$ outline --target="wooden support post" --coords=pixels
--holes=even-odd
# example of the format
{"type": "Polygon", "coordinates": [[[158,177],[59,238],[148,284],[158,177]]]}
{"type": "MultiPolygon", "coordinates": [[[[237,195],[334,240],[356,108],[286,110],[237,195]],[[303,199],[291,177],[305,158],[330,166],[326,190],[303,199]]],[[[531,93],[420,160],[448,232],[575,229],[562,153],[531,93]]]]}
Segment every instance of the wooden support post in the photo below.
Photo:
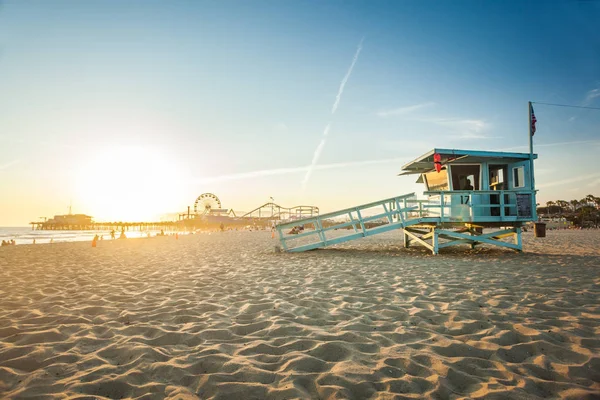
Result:
{"type": "Polygon", "coordinates": [[[326,240],[325,233],[323,230],[322,222],[321,222],[319,218],[318,217],[315,221],[314,226],[315,224],[315,230],[318,230],[318,235],[324,246],[326,244],[326,240]]]}
{"type": "Polygon", "coordinates": [[[522,244],[521,233],[521,229],[520,227],[516,227],[515,230],[515,234],[514,241],[515,243],[518,247],[517,251],[522,252],[522,244]]]}
{"type": "Polygon", "coordinates": [[[383,206],[384,210],[387,215],[387,216],[389,223],[393,223],[393,220],[391,212],[388,208],[384,202],[383,206]]]}
{"type": "Polygon", "coordinates": [[[355,223],[356,220],[353,217],[351,212],[348,213],[351,223],[352,221],[352,227],[354,231],[354,232],[358,232],[358,230],[355,223]]]}
{"type": "Polygon", "coordinates": [[[432,250],[434,255],[437,255],[439,251],[438,244],[438,233],[434,227],[432,230],[433,235],[432,242],[433,249],[432,250]]]}
{"type": "Polygon", "coordinates": [[[280,242],[284,251],[287,251],[287,246],[286,241],[284,237],[282,232],[281,227],[277,226],[277,229],[279,237],[280,242]]]}
{"type": "Polygon", "coordinates": [[[359,220],[363,235],[365,234],[366,230],[362,216],[359,209],[357,207],[356,210],[359,220]]]}
{"type": "Polygon", "coordinates": [[[404,212],[400,210],[402,209],[406,209],[406,199],[403,200],[403,206],[405,207],[401,207],[399,200],[400,199],[396,199],[395,201],[398,214],[401,222],[404,224],[405,220],[403,213],[404,215],[404,212]]]}

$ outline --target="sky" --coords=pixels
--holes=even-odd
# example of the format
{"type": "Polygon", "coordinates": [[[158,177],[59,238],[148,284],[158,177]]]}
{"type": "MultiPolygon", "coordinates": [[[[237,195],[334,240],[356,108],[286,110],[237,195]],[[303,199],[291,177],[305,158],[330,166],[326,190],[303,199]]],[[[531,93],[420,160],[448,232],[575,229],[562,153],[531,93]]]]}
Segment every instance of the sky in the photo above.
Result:
{"type": "MultiPolygon", "coordinates": [[[[248,212],[273,198],[281,206],[315,205],[325,212],[425,189],[412,176],[398,177],[401,166],[434,148],[528,151],[528,101],[600,108],[600,2],[594,1],[336,1],[4,1],[0,3],[0,226],[23,226],[42,217],[71,212],[91,214],[98,221],[157,220],[166,213],[183,212],[201,193],[216,193],[224,207],[248,212]]],[[[538,201],[581,199],[590,193],[600,197],[600,111],[533,104],[538,123],[533,148],[539,156],[535,166],[538,201]]]]}

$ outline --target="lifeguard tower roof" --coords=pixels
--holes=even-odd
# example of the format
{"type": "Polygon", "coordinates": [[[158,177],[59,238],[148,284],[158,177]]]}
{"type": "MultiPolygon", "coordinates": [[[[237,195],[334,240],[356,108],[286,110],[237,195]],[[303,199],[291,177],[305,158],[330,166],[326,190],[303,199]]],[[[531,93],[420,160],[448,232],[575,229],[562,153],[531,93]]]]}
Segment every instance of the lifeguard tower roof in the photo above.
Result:
{"type": "MultiPolygon", "coordinates": [[[[419,174],[428,172],[434,170],[434,154],[439,154],[441,158],[441,164],[444,165],[458,161],[462,163],[479,163],[493,159],[500,160],[510,163],[526,160],[530,158],[530,153],[525,153],[503,152],[468,150],[435,148],[414,160],[402,166],[402,171],[399,175],[419,174]]],[[[537,160],[537,154],[533,154],[533,158],[537,160]]]]}

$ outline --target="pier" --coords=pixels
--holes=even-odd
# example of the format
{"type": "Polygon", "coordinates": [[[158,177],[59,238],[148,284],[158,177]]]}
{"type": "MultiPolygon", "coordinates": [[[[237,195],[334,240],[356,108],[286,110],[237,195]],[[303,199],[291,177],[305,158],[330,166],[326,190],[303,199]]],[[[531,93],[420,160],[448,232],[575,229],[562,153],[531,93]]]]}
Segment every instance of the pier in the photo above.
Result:
{"type": "Polygon", "coordinates": [[[202,193],[196,200],[193,206],[193,213],[190,205],[185,213],[177,213],[177,220],[154,222],[95,222],[91,216],[84,214],[72,214],[69,206],[69,214],[61,215],[56,215],[52,218],[41,221],[29,222],[33,230],[102,230],[133,231],[166,230],[188,231],[199,229],[244,228],[250,226],[258,228],[271,227],[274,223],[290,221],[308,217],[313,217],[319,214],[319,208],[314,206],[307,206],[283,207],[271,201],[246,213],[241,216],[237,216],[233,209],[223,208],[220,200],[214,193],[202,193]]]}
{"type": "Polygon", "coordinates": [[[137,231],[141,231],[167,229],[174,229],[181,225],[174,221],[152,222],[91,222],[83,224],[73,223],[57,223],[50,220],[48,221],[32,222],[28,223],[32,226],[32,230],[96,230],[137,231]]]}

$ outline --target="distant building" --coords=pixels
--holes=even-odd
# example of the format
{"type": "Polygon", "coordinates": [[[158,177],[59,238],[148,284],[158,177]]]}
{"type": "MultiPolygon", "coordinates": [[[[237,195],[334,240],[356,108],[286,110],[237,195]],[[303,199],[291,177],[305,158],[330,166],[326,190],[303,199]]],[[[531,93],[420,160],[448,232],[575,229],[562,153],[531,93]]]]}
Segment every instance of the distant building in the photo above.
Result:
{"type": "Polygon", "coordinates": [[[55,215],[54,218],[47,220],[45,224],[62,225],[88,225],[93,224],[92,217],[84,214],[69,214],[65,215],[55,215]]]}

